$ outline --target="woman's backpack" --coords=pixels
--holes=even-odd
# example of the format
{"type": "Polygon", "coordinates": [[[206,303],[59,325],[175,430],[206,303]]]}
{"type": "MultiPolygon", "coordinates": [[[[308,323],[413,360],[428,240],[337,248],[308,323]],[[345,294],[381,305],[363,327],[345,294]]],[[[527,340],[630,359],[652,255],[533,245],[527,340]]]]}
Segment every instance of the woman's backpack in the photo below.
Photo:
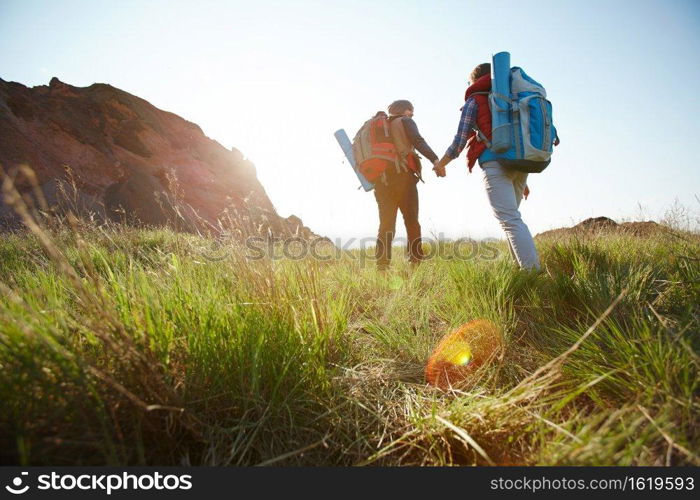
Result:
{"type": "MultiPolygon", "coordinates": [[[[552,104],[546,97],[546,91],[543,86],[529,76],[520,67],[513,67],[504,73],[509,76],[509,95],[492,91],[489,95],[489,104],[491,109],[493,126],[492,142],[480,158],[481,162],[494,161],[517,170],[530,173],[539,173],[549,165],[555,144],[559,142],[552,118],[552,104]],[[499,120],[498,115],[505,118],[499,120]]],[[[499,78],[498,71],[495,78],[499,78]]],[[[493,62],[496,64],[496,55],[493,62]]]]}

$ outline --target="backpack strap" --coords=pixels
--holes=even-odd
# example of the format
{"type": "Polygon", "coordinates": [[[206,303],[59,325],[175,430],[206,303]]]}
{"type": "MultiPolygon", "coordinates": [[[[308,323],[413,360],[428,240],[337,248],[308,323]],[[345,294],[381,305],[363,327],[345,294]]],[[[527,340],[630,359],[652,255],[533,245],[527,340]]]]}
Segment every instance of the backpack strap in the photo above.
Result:
{"type": "Polygon", "coordinates": [[[489,102],[492,107],[492,110],[495,109],[500,112],[506,112],[511,111],[511,104],[512,100],[510,96],[508,96],[498,93],[493,92],[489,94],[489,102]],[[498,104],[498,99],[506,103],[505,107],[498,104]]]}
{"type": "Polygon", "coordinates": [[[425,183],[424,179],[422,178],[422,174],[420,170],[420,168],[418,171],[414,173],[414,174],[421,183],[425,183]]]}
{"type": "Polygon", "coordinates": [[[408,172],[407,160],[407,156],[413,152],[403,124],[403,117],[392,117],[390,120],[391,136],[397,150],[396,172],[399,173],[404,172],[408,172]]]}
{"type": "Polygon", "coordinates": [[[484,143],[488,149],[491,149],[492,145],[491,143],[486,136],[480,129],[477,124],[475,124],[472,130],[474,131],[476,135],[477,141],[484,143]]]}
{"type": "MultiPolygon", "coordinates": [[[[476,123],[472,129],[476,135],[477,141],[482,142],[486,145],[487,148],[491,149],[491,143],[485,135],[480,129],[476,123]]],[[[476,95],[484,95],[488,96],[492,93],[483,91],[481,92],[473,92],[469,97],[476,95]]]]}

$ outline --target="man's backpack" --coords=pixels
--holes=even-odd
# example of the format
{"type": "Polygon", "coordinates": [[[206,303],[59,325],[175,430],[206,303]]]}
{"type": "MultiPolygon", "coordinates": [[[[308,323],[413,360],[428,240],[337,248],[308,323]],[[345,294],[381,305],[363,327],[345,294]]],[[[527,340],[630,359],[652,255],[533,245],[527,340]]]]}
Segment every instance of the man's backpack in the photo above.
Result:
{"type": "Polygon", "coordinates": [[[399,162],[399,155],[391,135],[391,127],[386,113],[379,111],[369,120],[364,123],[353,139],[352,147],[355,160],[359,170],[369,182],[374,183],[383,174],[387,167],[394,166],[398,168],[399,162]]]}
{"type": "Polygon", "coordinates": [[[483,162],[495,160],[501,164],[523,172],[534,173],[542,172],[550,163],[554,144],[558,142],[557,132],[552,120],[552,104],[546,97],[546,92],[543,86],[531,78],[520,67],[512,67],[510,71],[510,95],[506,96],[493,91],[488,95],[494,126],[492,143],[479,159],[483,162]],[[508,119],[497,131],[495,117],[499,113],[507,113],[508,119]]]}

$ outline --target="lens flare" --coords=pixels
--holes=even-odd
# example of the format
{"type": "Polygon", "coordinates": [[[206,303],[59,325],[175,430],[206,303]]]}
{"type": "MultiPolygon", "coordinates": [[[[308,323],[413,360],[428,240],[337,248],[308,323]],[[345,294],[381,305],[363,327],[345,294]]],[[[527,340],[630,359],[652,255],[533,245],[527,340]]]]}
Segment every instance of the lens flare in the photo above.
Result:
{"type": "Polygon", "coordinates": [[[488,320],[478,319],[466,323],[444,336],[428,360],[425,373],[427,382],[439,388],[446,389],[464,380],[479,367],[493,359],[503,346],[502,336],[498,327],[488,320]]]}
{"type": "Polygon", "coordinates": [[[460,339],[456,339],[448,345],[446,345],[442,353],[442,358],[446,361],[454,365],[463,366],[469,363],[472,359],[471,349],[468,343],[460,339]]]}

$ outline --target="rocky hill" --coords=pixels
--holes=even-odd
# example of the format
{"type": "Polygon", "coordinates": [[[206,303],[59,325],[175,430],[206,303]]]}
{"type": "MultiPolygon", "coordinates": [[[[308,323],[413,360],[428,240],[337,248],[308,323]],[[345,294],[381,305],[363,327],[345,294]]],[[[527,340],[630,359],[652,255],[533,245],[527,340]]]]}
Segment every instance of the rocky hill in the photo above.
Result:
{"type": "MultiPolygon", "coordinates": [[[[275,236],[295,234],[310,238],[316,237],[297,217],[281,218],[257,178],[254,165],[235,149],[229,150],[205,135],[199,126],[171,113],[158,109],[145,100],[106,84],[95,84],[81,89],[52,78],[48,86],[29,87],[0,79],[0,165],[7,174],[20,164],[29,165],[34,171],[47,202],[57,208],[67,205],[65,192],[69,192],[71,209],[101,217],[146,224],[174,224],[183,229],[219,231],[229,226],[244,227],[275,236]]],[[[25,176],[17,175],[16,184],[21,192],[31,192],[31,184],[25,176]]],[[[13,211],[0,203],[0,217],[11,220],[13,211]]]]}

